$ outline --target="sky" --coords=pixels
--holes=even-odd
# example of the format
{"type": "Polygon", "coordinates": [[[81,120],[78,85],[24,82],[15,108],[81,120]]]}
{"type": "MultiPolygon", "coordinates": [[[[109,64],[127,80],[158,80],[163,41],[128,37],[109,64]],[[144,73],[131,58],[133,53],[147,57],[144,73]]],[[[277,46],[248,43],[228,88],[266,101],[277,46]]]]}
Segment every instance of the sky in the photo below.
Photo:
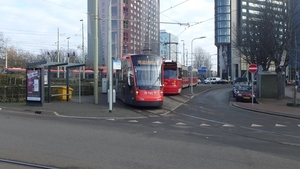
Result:
{"type": "MultiPolygon", "coordinates": [[[[82,44],[82,23],[84,27],[84,41],[86,47],[87,37],[87,0],[2,0],[0,3],[0,32],[3,33],[4,37],[9,39],[8,46],[14,46],[19,49],[33,53],[39,54],[41,50],[53,50],[57,49],[57,43],[59,37],[59,46],[61,50],[69,48],[72,49],[80,49],[82,44]]],[[[212,60],[213,70],[216,70],[216,57],[217,49],[214,45],[214,0],[160,0],[160,28],[178,37],[178,52],[182,52],[183,48],[183,40],[185,44],[184,48],[191,52],[191,41],[195,38],[204,36],[207,38],[201,39],[193,40],[193,48],[200,47],[212,55],[212,60]],[[183,25],[177,24],[182,22],[183,25]],[[186,23],[190,24],[187,27],[186,23]]]]}

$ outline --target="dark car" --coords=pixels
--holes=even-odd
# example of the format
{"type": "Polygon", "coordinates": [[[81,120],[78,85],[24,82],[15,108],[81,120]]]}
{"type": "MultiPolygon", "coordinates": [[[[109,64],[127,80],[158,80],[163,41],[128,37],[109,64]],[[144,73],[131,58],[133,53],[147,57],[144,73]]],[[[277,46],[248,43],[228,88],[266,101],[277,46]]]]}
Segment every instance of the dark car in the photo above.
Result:
{"type": "Polygon", "coordinates": [[[234,98],[235,98],[237,91],[240,85],[241,87],[241,85],[245,86],[249,84],[245,82],[238,82],[233,84],[233,88],[232,93],[234,98]]]}
{"type": "Polygon", "coordinates": [[[228,80],[224,79],[220,79],[220,80],[215,83],[217,84],[228,84],[228,80]]]}
{"type": "Polygon", "coordinates": [[[252,96],[252,87],[248,85],[239,85],[236,91],[236,93],[235,98],[237,102],[242,101],[248,101],[252,102],[252,98],[253,98],[253,102],[256,102],[255,92],[254,91],[252,96]]]}
{"type": "Polygon", "coordinates": [[[235,83],[242,82],[247,82],[248,81],[246,77],[236,77],[238,78],[234,79],[233,84],[235,83]]]}

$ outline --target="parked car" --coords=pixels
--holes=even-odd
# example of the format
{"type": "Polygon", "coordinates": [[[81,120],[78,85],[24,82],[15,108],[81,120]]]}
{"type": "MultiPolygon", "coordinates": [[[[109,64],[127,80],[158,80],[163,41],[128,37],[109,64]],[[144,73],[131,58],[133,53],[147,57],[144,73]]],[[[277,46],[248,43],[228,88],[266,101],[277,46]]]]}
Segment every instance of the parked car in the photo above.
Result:
{"type": "MultiPolygon", "coordinates": [[[[252,87],[248,85],[239,85],[236,91],[235,98],[237,102],[242,101],[252,101],[252,97],[253,98],[253,102],[256,102],[256,99],[255,94],[252,95],[252,91],[252,87]]],[[[256,92],[253,92],[253,94],[254,93],[256,92]]]]}
{"type": "Polygon", "coordinates": [[[202,83],[201,79],[199,77],[198,80],[198,84],[202,83]]]}
{"type": "Polygon", "coordinates": [[[244,85],[244,86],[249,84],[245,82],[238,82],[233,84],[233,88],[232,93],[234,98],[235,98],[237,91],[240,85],[244,85]]]}
{"type": "Polygon", "coordinates": [[[209,77],[204,80],[204,84],[210,84],[211,80],[211,78],[209,77]]]}
{"type": "Polygon", "coordinates": [[[228,84],[228,80],[224,79],[220,79],[219,81],[216,81],[216,84],[228,84]]]}
{"type": "Polygon", "coordinates": [[[219,77],[212,77],[211,82],[212,84],[216,84],[222,79],[219,77]]]}
{"type": "Polygon", "coordinates": [[[238,77],[233,80],[233,84],[239,82],[247,82],[248,81],[246,77],[238,77]]]}

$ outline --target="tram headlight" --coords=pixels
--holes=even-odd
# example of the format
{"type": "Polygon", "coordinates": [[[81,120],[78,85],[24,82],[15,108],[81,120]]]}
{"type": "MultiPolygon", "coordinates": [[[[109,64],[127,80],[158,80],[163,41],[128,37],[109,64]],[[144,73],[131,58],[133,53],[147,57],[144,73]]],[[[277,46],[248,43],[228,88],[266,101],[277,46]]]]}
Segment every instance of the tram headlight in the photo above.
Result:
{"type": "Polygon", "coordinates": [[[176,86],[176,81],[173,81],[172,84],[174,86],[176,86]]]}
{"type": "Polygon", "coordinates": [[[136,91],[136,95],[139,95],[139,91],[137,89],[136,91]]]}

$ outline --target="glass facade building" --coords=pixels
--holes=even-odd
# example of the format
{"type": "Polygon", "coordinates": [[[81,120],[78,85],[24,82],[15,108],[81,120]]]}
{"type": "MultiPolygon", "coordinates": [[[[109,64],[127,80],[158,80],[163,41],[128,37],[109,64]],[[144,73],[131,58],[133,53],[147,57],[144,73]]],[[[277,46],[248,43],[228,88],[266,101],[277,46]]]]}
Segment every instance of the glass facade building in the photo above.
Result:
{"type": "Polygon", "coordinates": [[[170,33],[169,33],[165,30],[161,30],[160,33],[160,56],[165,57],[166,60],[170,60],[182,62],[182,61],[180,58],[179,61],[177,55],[178,53],[178,37],[170,33]]]}
{"type": "Polygon", "coordinates": [[[231,0],[215,0],[215,45],[217,46],[218,50],[218,74],[221,78],[226,79],[231,78],[231,47],[231,31],[232,31],[231,27],[232,23],[231,16],[231,0]]]}

